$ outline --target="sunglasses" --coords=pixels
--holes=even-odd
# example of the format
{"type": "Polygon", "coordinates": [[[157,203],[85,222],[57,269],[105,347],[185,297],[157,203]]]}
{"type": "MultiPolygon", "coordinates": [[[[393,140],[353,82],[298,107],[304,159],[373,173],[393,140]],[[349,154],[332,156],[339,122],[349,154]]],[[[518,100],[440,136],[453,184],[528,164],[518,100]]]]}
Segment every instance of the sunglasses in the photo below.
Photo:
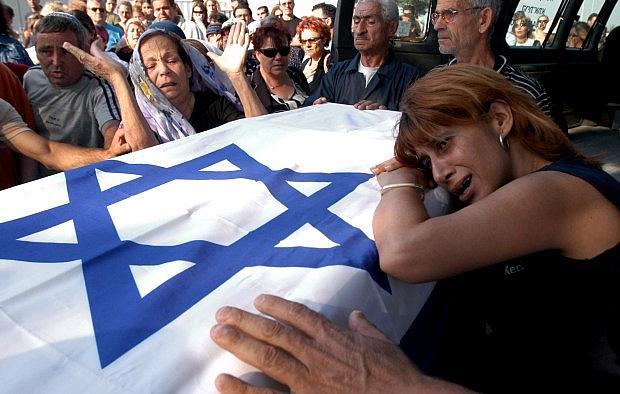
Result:
{"type": "Polygon", "coordinates": [[[200,10],[196,11],[194,9],[193,13],[196,14],[203,14],[203,11],[200,10]]]}
{"type": "Polygon", "coordinates": [[[306,43],[314,44],[320,40],[320,37],[314,37],[316,38],[302,39],[300,40],[300,44],[301,43],[304,45],[308,44],[306,43]]]}
{"type": "Polygon", "coordinates": [[[98,8],[94,7],[89,9],[94,13],[98,12],[97,11],[102,13],[106,12],[105,8],[98,8]]]}
{"type": "Polygon", "coordinates": [[[290,46],[286,46],[277,49],[275,48],[264,48],[259,50],[263,55],[269,58],[273,58],[279,53],[282,57],[287,56],[289,55],[290,51],[290,46]]]}

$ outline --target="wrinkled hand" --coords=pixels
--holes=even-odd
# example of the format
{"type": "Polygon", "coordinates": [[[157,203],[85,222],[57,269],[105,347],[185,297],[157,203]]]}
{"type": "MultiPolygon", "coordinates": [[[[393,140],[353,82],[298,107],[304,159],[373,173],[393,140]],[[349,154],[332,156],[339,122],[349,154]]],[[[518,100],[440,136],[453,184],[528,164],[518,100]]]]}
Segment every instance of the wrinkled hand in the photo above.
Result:
{"type": "Polygon", "coordinates": [[[317,105],[324,104],[328,102],[327,98],[323,97],[320,97],[313,101],[312,105],[317,105]]]}
{"type": "Polygon", "coordinates": [[[404,166],[406,165],[400,162],[394,157],[391,158],[385,161],[370,168],[373,174],[377,175],[383,172],[388,172],[399,168],[404,166]]]}
{"type": "Polygon", "coordinates": [[[227,43],[223,53],[221,56],[209,51],[208,54],[209,58],[213,60],[221,70],[228,74],[244,73],[245,69],[247,52],[249,45],[250,39],[244,22],[232,24],[230,32],[227,38],[227,43]]]}
{"type": "Polygon", "coordinates": [[[127,142],[125,138],[125,133],[123,128],[119,127],[114,135],[111,143],[107,150],[110,155],[110,157],[114,157],[122,155],[131,152],[132,150],[130,146],[127,142]]]}
{"type": "Polygon", "coordinates": [[[94,73],[112,83],[113,79],[118,77],[125,78],[126,72],[123,66],[106,55],[105,54],[98,44],[102,40],[98,39],[90,45],[90,54],[67,42],[63,43],[63,48],[77,58],[79,62],[90,69],[94,73]]]}
{"type": "MultiPolygon", "coordinates": [[[[321,315],[300,304],[288,301],[275,296],[261,295],[255,301],[255,308],[277,320],[273,320],[231,307],[224,307],[217,312],[216,317],[218,324],[211,329],[211,338],[221,347],[229,351],[243,361],[258,368],[274,379],[286,385],[295,393],[384,393],[387,389],[390,393],[411,392],[415,388],[426,384],[429,378],[423,376],[402,351],[366,320],[358,310],[349,315],[349,329],[338,327],[321,315]]],[[[223,393],[271,393],[275,391],[253,387],[228,374],[217,376],[216,387],[223,393]]]]}
{"type": "Polygon", "coordinates": [[[375,110],[379,109],[386,110],[387,108],[386,106],[376,102],[369,100],[363,100],[353,105],[355,106],[353,107],[360,110],[375,110]]]}

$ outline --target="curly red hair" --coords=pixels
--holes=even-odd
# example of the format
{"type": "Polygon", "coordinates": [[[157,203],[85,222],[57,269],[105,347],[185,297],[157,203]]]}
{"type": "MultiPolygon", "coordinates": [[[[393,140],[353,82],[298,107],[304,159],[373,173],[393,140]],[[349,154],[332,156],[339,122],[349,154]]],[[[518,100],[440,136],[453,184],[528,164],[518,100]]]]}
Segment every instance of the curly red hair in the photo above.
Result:
{"type": "Polygon", "coordinates": [[[303,17],[302,20],[298,25],[296,29],[296,33],[299,38],[301,38],[301,35],[304,30],[308,29],[318,33],[320,38],[325,42],[329,42],[331,38],[330,30],[326,23],[320,18],[315,17],[311,16],[312,17],[303,17]]]}

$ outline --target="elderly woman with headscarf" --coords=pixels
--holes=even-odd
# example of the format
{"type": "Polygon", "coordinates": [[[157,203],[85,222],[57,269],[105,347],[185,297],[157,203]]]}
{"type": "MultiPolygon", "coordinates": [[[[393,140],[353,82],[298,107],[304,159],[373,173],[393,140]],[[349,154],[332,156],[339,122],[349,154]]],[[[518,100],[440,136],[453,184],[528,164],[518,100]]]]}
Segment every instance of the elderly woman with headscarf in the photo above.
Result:
{"type": "Polygon", "coordinates": [[[310,93],[309,87],[305,77],[298,69],[289,66],[289,59],[291,35],[279,19],[271,18],[266,18],[254,34],[252,38],[252,43],[254,47],[254,54],[259,63],[259,67],[252,75],[252,85],[259,98],[269,113],[280,112],[299,108],[310,93]]]}
{"type": "Polygon", "coordinates": [[[101,55],[101,51],[91,45],[91,55],[67,43],[63,46],[95,72],[108,80],[113,85],[122,108],[128,108],[128,116],[123,116],[123,126],[127,141],[134,150],[177,139],[218,126],[233,120],[265,114],[265,109],[245,78],[243,70],[245,55],[249,42],[244,23],[232,26],[227,46],[222,56],[210,52],[209,56],[226,75],[217,72],[197,50],[184,42],[176,35],[165,30],[149,29],[139,39],[131,60],[129,71],[135,90],[135,99],[132,95],[121,68],[101,55]]]}

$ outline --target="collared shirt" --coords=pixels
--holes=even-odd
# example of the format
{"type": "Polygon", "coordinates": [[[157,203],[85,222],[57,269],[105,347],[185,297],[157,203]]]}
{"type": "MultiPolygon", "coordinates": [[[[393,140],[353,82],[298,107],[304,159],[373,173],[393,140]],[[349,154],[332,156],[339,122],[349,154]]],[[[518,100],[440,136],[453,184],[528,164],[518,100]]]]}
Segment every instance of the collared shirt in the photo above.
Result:
{"type": "Polygon", "coordinates": [[[364,75],[357,70],[361,57],[359,53],[352,59],[339,62],[331,68],[322,80],[319,89],[305,101],[304,105],[311,105],[318,97],[325,97],[329,102],[345,104],[354,104],[362,100],[370,100],[386,106],[390,110],[398,110],[401,97],[404,92],[421,74],[417,68],[399,61],[391,49],[386,59],[367,86],[364,75]]]}

